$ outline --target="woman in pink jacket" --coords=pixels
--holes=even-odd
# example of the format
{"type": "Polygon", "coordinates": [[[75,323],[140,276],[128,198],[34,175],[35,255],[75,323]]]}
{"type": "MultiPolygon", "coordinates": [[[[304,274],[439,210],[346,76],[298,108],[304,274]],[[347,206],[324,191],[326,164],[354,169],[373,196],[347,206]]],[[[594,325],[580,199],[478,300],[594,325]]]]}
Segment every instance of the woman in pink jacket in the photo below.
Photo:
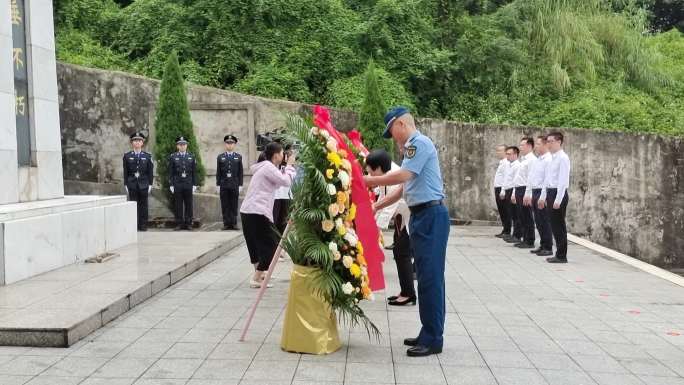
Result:
{"type": "Polygon", "coordinates": [[[250,286],[256,288],[260,287],[279,242],[279,237],[273,222],[274,192],[280,187],[289,187],[294,180],[295,172],[293,165],[295,160],[294,156],[285,157],[286,167],[281,170],[279,169],[284,157],[282,144],[275,142],[270,142],[266,147],[258,163],[251,166],[252,176],[243,202],[240,208],[242,227],[251,261],[255,268],[254,276],[250,281],[250,286]]]}

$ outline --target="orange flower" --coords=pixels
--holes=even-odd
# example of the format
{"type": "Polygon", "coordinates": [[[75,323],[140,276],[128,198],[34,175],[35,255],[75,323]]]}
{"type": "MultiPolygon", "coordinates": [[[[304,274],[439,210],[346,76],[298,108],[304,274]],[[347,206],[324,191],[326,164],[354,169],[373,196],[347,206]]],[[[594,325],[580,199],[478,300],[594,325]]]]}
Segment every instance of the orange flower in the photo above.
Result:
{"type": "Polygon", "coordinates": [[[337,201],[338,205],[344,205],[347,200],[347,195],[344,193],[346,192],[338,191],[337,194],[337,201]]]}

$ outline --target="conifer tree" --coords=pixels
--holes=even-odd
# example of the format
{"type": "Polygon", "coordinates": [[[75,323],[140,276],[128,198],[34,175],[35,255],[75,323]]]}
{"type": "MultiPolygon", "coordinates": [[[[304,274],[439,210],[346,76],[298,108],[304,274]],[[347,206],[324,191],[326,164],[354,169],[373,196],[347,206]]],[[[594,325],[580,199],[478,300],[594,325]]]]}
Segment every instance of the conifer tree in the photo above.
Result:
{"type": "Polygon", "coordinates": [[[382,136],[385,127],[384,122],[384,116],[387,111],[387,109],[380,94],[378,83],[378,77],[375,68],[374,61],[370,59],[366,72],[365,92],[364,99],[359,118],[359,129],[361,133],[364,144],[370,150],[380,148],[384,148],[392,155],[393,144],[391,140],[385,140],[382,136]]]}
{"type": "Polygon", "coordinates": [[[189,140],[188,151],[195,155],[197,163],[198,182],[202,185],[206,174],[202,161],[197,140],[195,136],[188,106],[186,92],[176,52],[172,51],[169,55],[166,63],[160,89],[155,122],[155,146],[154,150],[159,179],[163,190],[171,203],[171,197],[169,189],[168,160],[169,155],[176,152],[176,137],[183,136],[189,140]]]}

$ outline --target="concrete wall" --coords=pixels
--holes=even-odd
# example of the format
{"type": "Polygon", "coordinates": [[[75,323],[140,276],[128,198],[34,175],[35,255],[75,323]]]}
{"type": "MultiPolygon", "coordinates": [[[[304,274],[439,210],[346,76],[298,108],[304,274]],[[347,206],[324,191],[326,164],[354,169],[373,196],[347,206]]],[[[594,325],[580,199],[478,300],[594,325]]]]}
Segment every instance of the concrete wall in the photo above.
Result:
{"type": "MultiPolygon", "coordinates": [[[[638,135],[572,129],[563,131],[567,134],[567,151],[573,163],[568,214],[570,230],[591,240],[651,263],[666,267],[684,267],[684,146],[682,140],[651,135],[638,135]]],[[[136,130],[149,131],[153,125],[158,82],[127,74],[95,70],[59,64],[58,71],[65,178],[71,181],[121,184],[121,154],[128,149],[128,134],[136,130]]],[[[473,220],[497,220],[491,184],[496,165],[492,148],[499,143],[516,144],[523,135],[543,132],[537,128],[464,124],[440,120],[420,119],[420,129],[432,138],[438,148],[452,217],[473,220]]],[[[221,139],[230,130],[240,137],[239,150],[253,159],[257,156],[252,143],[255,134],[283,126],[283,112],[309,111],[310,106],[290,102],[271,100],[203,87],[191,87],[188,92],[193,122],[200,141],[209,177],[213,179],[215,154],[222,148],[221,139]]],[[[354,113],[337,111],[333,115],[336,126],[344,130],[354,127],[356,119],[354,113]]],[[[204,191],[213,192],[213,181],[208,179],[204,191]]]]}

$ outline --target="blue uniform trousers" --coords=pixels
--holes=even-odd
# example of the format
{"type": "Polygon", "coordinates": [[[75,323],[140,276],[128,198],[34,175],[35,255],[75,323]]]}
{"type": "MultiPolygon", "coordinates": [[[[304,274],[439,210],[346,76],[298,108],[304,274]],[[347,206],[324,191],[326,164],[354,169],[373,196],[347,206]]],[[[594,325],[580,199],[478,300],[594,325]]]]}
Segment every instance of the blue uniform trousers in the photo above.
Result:
{"type": "Polygon", "coordinates": [[[411,215],[409,225],[411,245],[413,249],[418,285],[418,298],[420,318],[422,326],[418,339],[418,344],[429,347],[442,347],[445,318],[445,262],[447,242],[450,229],[450,221],[447,208],[443,205],[439,205],[426,208],[411,215]]]}

